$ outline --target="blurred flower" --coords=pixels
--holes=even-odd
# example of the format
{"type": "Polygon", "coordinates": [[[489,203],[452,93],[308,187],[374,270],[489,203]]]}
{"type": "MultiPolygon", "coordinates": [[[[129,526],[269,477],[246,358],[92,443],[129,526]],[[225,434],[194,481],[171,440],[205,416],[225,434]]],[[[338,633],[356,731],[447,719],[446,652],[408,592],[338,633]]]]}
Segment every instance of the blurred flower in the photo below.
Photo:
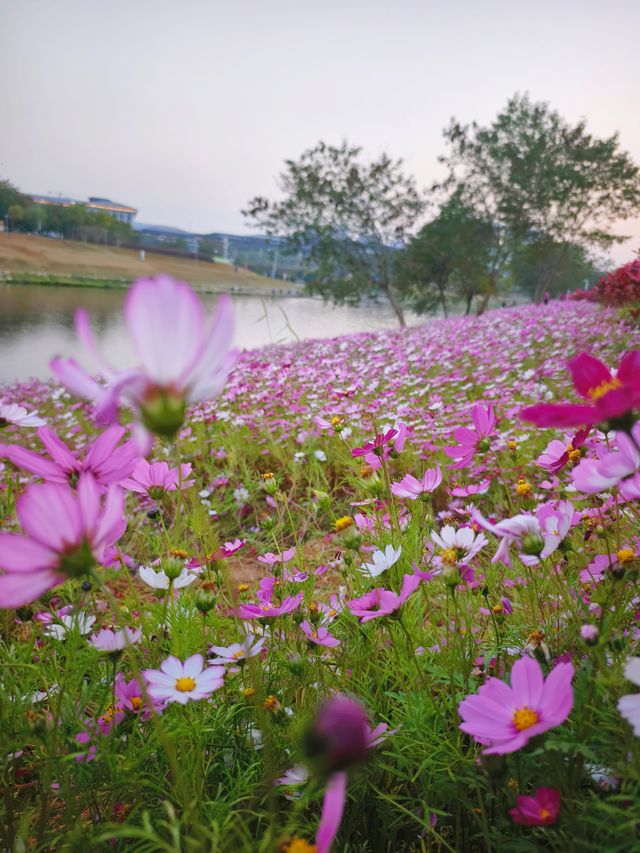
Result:
{"type": "Polygon", "coordinates": [[[531,796],[521,795],[517,797],[517,806],[509,811],[515,823],[531,826],[541,826],[552,825],[557,822],[561,806],[561,795],[557,789],[542,787],[536,789],[535,795],[531,796]]]}
{"type": "MultiPolygon", "coordinates": [[[[636,736],[640,736],[640,693],[624,695],[619,699],[617,707],[620,713],[631,725],[636,736]]],[[[632,682],[635,686],[640,686],[640,657],[631,657],[626,661],[624,673],[626,679],[632,682]]]]}
{"type": "Polygon", "coordinates": [[[15,404],[4,404],[0,403],[0,428],[13,424],[26,427],[41,427],[47,424],[45,420],[37,416],[37,412],[35,411],[29,413],[26,408],[15,404]]]}
{"type": "Polygon", "coordinates": [[[420,577],[416,574],[411,575],[405,574],[399,595],[384,588],[375,588],[361,597],[350,600],[347,604],[350,611],[359,618],[361,623],[389,615],[398,610],[415,591],[420,583],[420,577]]]}
{"type": "Polygon", "coordinates": [[[163,569],[157,571],[153,567],[141,566],[138,571],[138,576],[148,585],[155,589],[165,590],[169,589],[170,583],[174,590],[186,587],[192,583],[197,579],[197,575],[186,568],[182,569],[176,578],[170,579],[163,569]]]}
{"type": "Polygon", "coordinates": [[[110,653],[121,651],[128,645],[133,645],[140,641],[142,633],[140,629],[133,629],[126,627],[124,629],[114,630],[108,628],[104,628],[89,638],[89,642],[99,651],[110,653]]]}

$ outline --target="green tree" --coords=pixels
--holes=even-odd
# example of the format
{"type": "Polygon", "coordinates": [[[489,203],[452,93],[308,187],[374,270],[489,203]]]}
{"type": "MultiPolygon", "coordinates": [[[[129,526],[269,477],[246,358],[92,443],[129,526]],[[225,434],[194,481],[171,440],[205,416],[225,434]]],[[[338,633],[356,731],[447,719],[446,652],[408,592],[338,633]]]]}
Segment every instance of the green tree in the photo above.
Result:
{"type": "Polygon", "coordinates": [[[612,222],[634,216],[640,205],[640,171],[628,153],[620,149],[617,133],[601,140],[587,132],[584,119],[572,126],[545,102],[532,102],[528,96],[516,94],[489,126],[463,125],[454,120],[443,132],[449,147],[449,153],[439,159],[448,170],[447,178],[433,189],[447,193],[457,192],[479,218],[491,224],[493,236],[492,265],[480,311],[484,310],[511,260],[513,247],[531,235],[558,245],[571,244],[587,249],[606,248],[626,238],[611,233],[612,222]]]}
{"type": "Polygon", "coordinates": [[[5,215],[9,213],[9,209],[14,206],[24,209],[31,204],[31,199],[22,193],[12,184],[6,180],[0,180],[0,218],[4,219],[5,215]]]}
{"type": "Polygon", "coordinates": [[[511,273],[514,284],[517,289],[528,294],[534,301],[539,302],[544,298],[545,293],[555,296],[582,285],[588,279],[592,284],[599,279],[603,273],[605,265],[603,261],[596,258],[582,246],[571,243],[559,243],[549,238],[539,237],[524,241],[514,248],[511,263],[511,273]]]}
{"type": "Polygon", "coordinates": [[[410,304],[416,313],[427,313],[439,306],[446,317],[452,304],[462,299],[469,314],[474,296],[484,292],[491,267],[491,254],[493,239],[491,225],[487,222],[477,218],[472,209],[461,200],[459,192],[455,192],[444,204],[436,217],[425,225],[409,243],[398,264],[398,288],[406,304],[410,304]]]}
{"type": "Polygon", "coordinates": [[[261,228],[271,237],[284,237],[289,251],[302,251],[307,261],[306,278],[308,289],[338,303],[357,302],[364,296],[383,294],[388,298],[401,325],[405,325],[403,310],[395,290],[397,253],[425,206],[413,179],[402,172],[402,161],[391,159],[385,154],[371,161],[362,160],[361,148],[343,144],[336,148],[322,142],[304,152],[297,161],[287,160],[278,181],[283,199],[272,202],[263,197],[254,197],[243,213],[253,226],[261,228]]]}

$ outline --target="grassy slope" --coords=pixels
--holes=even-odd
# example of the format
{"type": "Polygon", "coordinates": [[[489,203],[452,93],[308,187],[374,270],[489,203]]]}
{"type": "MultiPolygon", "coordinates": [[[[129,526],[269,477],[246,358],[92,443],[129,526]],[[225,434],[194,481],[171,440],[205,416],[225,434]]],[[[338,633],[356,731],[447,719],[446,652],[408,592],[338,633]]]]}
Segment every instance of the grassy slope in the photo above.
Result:
{"type": "Polygon", "coordinates": [[[73,241],[61,241],[29,235],[1,233],[0,238],[0,273],[21,274],[42,274],[53,278],[57,275],[115,280],[121,279],[132,280],[141,276],[149,276],[164,273],[189,282],[200,290],[219,292],[234,288],[241,291],[270,293],[272,289],[289,291],[298,289],[297,285],[272,280],[243,269],[234,270],[232,266],[171,257],[147,251],[145,261],[139,261],[138,251],[82,243],[73,241]]]}

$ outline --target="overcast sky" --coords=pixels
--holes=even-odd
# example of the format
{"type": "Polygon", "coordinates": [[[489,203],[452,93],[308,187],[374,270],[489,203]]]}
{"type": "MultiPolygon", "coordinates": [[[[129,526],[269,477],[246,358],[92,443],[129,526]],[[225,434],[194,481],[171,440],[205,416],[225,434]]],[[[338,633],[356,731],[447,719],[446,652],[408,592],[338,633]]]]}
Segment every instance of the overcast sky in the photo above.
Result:
{"type": "MultiPolygon", "coordinates": [[[[138,220],[198,230],[246,231],[239,209],[255,194],[273,194],[281,163],[322,139],[335,144],[346,138],[374,155],[384,151],[403,159],[422,187],[438,176],[437,156],[444,151],[441,131],[451,117],[488,123],[516,90],[550,102],[572,123],[584,116],[595,135],[619,132],[622,144],[640,162],[640,49],[640,2],[636,0],[447,0],[125,0],[0,0],[0,174],[27,192],[106,196],[139,208],[138,220]]],[[[640,245],[640,220],[622,227],[635,238],[615,253],[622,260],[640,245]]]]}

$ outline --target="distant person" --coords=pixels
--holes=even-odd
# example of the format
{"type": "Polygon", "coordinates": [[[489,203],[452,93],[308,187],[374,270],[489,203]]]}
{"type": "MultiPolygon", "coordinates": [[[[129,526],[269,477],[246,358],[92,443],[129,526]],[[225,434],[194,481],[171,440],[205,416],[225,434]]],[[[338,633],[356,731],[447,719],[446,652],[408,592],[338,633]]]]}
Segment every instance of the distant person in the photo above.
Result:
{"type": "Polygon", "coordinates": [[[545,291],[543,297],[543,299],[544,305],[548,305],[548,304],[550,297],[550,293],[547,291],[545,291]]]}

